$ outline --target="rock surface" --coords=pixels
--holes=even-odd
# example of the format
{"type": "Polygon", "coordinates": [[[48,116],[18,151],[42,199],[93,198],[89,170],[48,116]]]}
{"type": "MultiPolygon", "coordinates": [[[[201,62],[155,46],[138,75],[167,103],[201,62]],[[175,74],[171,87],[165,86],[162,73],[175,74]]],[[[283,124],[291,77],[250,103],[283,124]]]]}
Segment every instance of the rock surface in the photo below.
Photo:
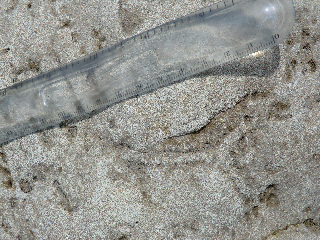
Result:
{"type": "MultiPolygon", "coordinates": [[[[4,145],[0,150],[0,239],[248,239],[320,239],[320,105],[320,2],[312,0],[295,0],[296,20],[292,34],[280,45],[257,56],[251,56],[225,64],[186,81],[116,105],[93,117],[75,124],[36,133],[4,145]]],[[[28,0],[14,1],[5,0],[0,2],[0,84],[2,88],[40,73],[153,27],[211,4],[216,1],[169,1],[100,0],[96,1],[28,0]]]]}

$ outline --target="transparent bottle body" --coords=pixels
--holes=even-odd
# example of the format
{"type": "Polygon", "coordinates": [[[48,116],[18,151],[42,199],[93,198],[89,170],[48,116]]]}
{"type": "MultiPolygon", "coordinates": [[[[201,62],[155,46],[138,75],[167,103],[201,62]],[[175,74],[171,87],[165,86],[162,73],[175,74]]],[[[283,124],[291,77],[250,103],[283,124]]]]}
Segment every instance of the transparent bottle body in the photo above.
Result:
{"type": "Polygon", "coordinates": [[[58,124],[59,122],[87,114],[98,109],[104,108],[129,98],[149,92],[155,89],[181,81],[187,77],[215,66],[266,48],[274,46],[282,42],[291,31],[295,18],[295,11],[291,0],[227,0],[208,7],[186,16],[145,32],[105,49],[18,84],[0,91],[0,143],[25,135],[34,131],[58,124]]]}

